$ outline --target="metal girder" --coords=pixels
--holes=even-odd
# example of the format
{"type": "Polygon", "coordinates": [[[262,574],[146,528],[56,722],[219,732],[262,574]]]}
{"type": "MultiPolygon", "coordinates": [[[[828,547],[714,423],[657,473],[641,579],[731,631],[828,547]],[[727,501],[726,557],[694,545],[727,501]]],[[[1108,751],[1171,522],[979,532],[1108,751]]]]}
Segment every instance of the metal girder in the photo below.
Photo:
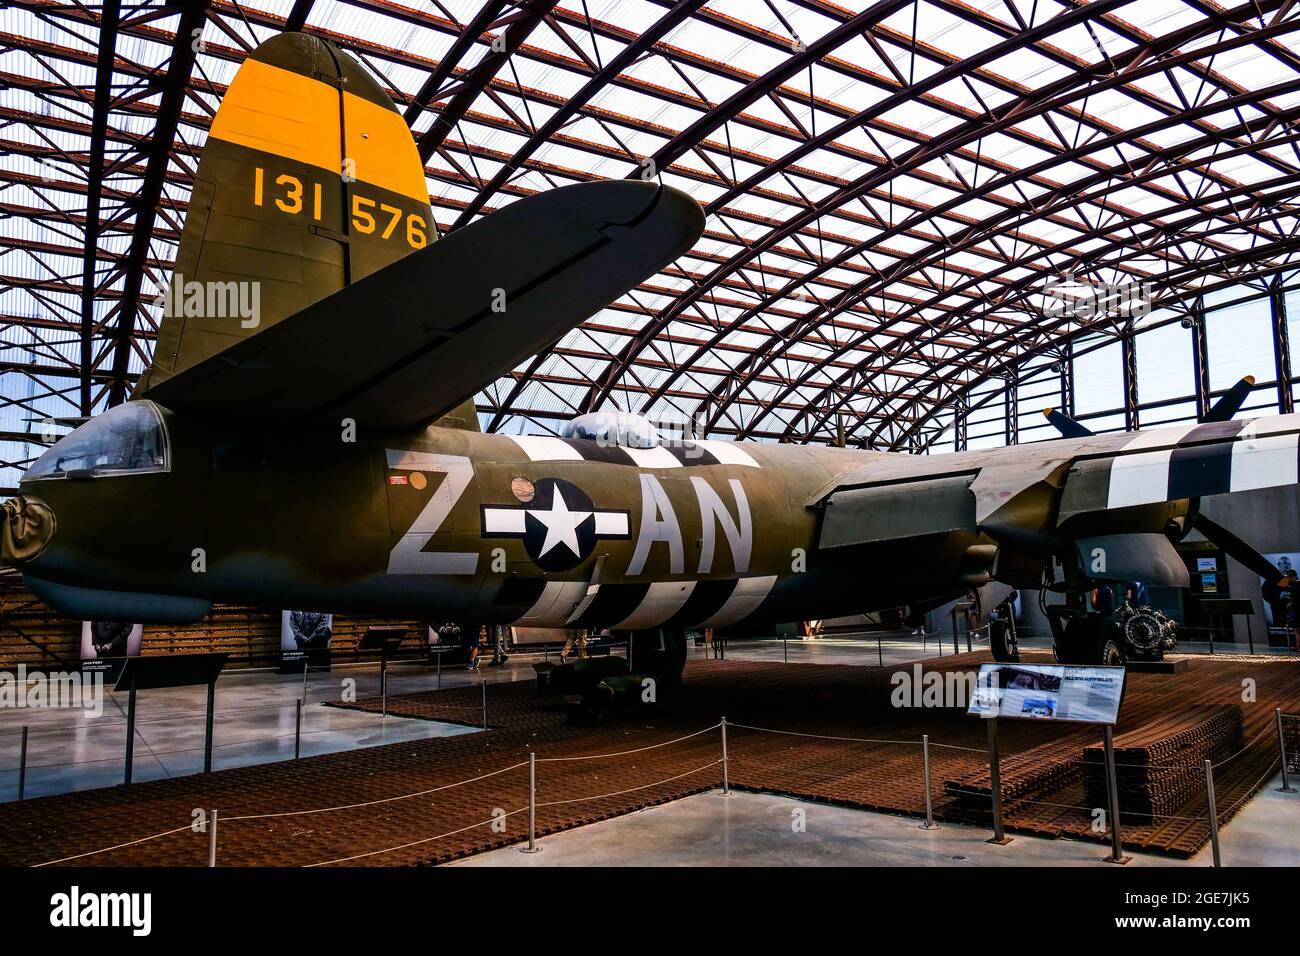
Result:
{"type": "Polygon", "coordinates": [[[703,5],[704,0],[679,0],[671,9],[599,71],[540,127],[534,132],[488,183],[483,185],[452,226],[453,230],[465,225],[478,213],[489,198],[503,186],[520,166],[544,143],[557,132],[599,92],[640,58],[674,27],[690,16],[703,5]]]}
{"type": "MultiPolygon", "coordinates": [[[[1205,217],[1205,210],[1193,201],[1162,209],[1159,214],[1147,214],[1110,225],[1104,232],[1128,232],[1123,238],[1106,241],[1103,245],[1094,247],[1087,258],[1073,260],[1067,264],[1075,272],[1100,269],[1106,264],[1101,258],[1106,252],[1122,258],[1134,247],[1147,248],[1153,240],[1169,231],[1169,225],[1158,223],[1159,218],[1183,211],[1190,212],[1180,224],[1193,225],[1200,223],[1205,217]],[[1145,233],[1135,232],[1141,226],[1148,227],[1145,233]]],[[[1061,247],[1053,247],[1036,263],[1028,259],[998,267],[998,273],[1016,267],[1028,270],[1007,289],[1008,297],[991,302],[952,309],[945,314],[942,328],[946,329],[968,323],[982,312],[1014,305],[1023,307],[1025,298],[1037,293],[1044,276],[1066,269],[1059,263],[1054,263],[1050,256],[1064,251],[1061,247]]],[[[919,332],[908,336],[917,342],[913,348],[896,350],[889,368],[913,355],[931,341],[919,332]]],[[[1269,185],[1291,192],[1300,181],[1300,176],[1292,175],[1269,185]]],[[[1085,242],[1103,239],[1103,230],[1093,229],[1080,236],[1085,242]]],[[[1162,239],[1159,246],[1170,247],[1177,246],[1181,238],[1162,239]]],[[[1246,194],[1258,186],[1238,187],[1237,193],[1246,194]]],[[[1234,227],[1230,224],[1216,231],[1227,231],[1234,227]]],[[[854,371],[863,371],[860,365],[854,371]]],[[[909,313],[899,318],[909,318],[909,313]]]]}
{"type": "Polygon", "coordinates": [[[302,31],[314,5],[314,0],[295,0],[293,7],[285,21],[284,30],[288,32],[295,32],[302,31]]]}
{"type": "Polygon", "coordinates": [[[1294,411],[1292,366],[1287,305],[1285,292],[1280,281],[1276,278],[1269,286],[1269,306],[1274,348],[1275,374],[1277,385],[1279,411],[1284,414],[1290,414],[1294,411]]]}
{"type": "MultiPolygon", "coordinates": [[[[931,142],[920,144],[904,158],[895,161],[892,166],[869,173],[857,181],[854,186],[830,197],[813,210],[775,231],[737,256],[725,269],[734,269],[754,258],[761,249],[768,247],[800,221],[815,218],[853,199],[857,193],[947,152],[955,145],[986,136],[993,125],[1021,122],[1033,115],[1041,115],[1053,108],[1056,96],[1071,100],[1079,95],[1081,75],[1071,75],[1038,90],[1008,107],[1002,107],[996,120],[982,116],[931,142]]],[[[1085,86],[1090,94],[1109,87],[1119,87],[1144,75],[1164,69],[1166,65],[1154,61],[1155,52],[1161,48],[1172,51],[1210,28],[1202,22],[1184,28],[1150,46],[1149,50],[1138,50],[1132,54],[1126,69],[1106,68],[1110,75],[1098,80],[1091,70],[1087,75],[1092,81],[1085,86]]],[[[640,349],[653,339],[656,330],[680,314],[692,297],[707,288],[706,284],[681,297],[620,356],[620,365],[625,368],[635,362],[640,349]]],[[[595,407],[606,397],[617,379],[621,369],[611,372],[589,396],[583,408],[595,407]]],[[[952,248],[960,246],[964,236],[944,237],[921,254],[942,257],[952,248]]],[[[870,245],[897,232],[898,226],[892,225],[860,246],[844,251],[836,258],[845,259],[862,252],[870,245]]],[[[1095,5],[1089,4],[1087,8],[1062,15],[1049,22],[1062,26],[1088,19],[1083,14],[1095,12],[1095,5]]],[[[1023,178],[1026,173],[1061,162],[1061,153],[1023,170],[1011,180],[1023,178]]],[[[990,48],[990,55],[1005,55],[1020,46],[1020,38],[990,48]]],[[[968,201],[976,190],[972,189],[942,205],[954,208],[968,201]]],[[[724,399],[715,406],[710,424],[717,421],[725,411],[726,403],[724,399]]],[[[1295,23],[1273,27],[1275,34],[1300,28],[1295,23]]],[[[1162,129],[1174,124],[1170,119],[1147,124],[1154,129],[1162,129]]],[[[1104,181],[1112,171],[1094,173],[1092,181],[1104,181]]],[[[1018,213],[1036,218],[1039,212],[1035,209],[1023,208],[1018,213]]],[[[967,235],[982,238],[987,231],[967,230],[967,235]]],[[[984,182],[977,189],[987,191],[999,184],[984,182]]],[[[913,261],[898,264],[897,269],[914,269],[913,261]]],[[[823,270],[825,266],[809,271],[803,282],[823,270]]],[[[1131,134],[1116,134],[1117,142],[1132,139],[1131,134]]],[[[819,309],[807,322],[812,323],[822,317],[819,309]]],[[[935,75],[946,81],[952,77],[941,72],[935,75]]],[[[994,215],[987,224],[995,225],[999,217],[994,215]]],[[[864,289],[860,296],[871,295],[871,289],[864,289]]],[[[1231,12],[1238,13],[1244,9],[1255,10],[1254,5],[1231,12]]],[[[781,293],[788,294],[794,289],[786,288],[781,293]]],[[[714,338],[721,339],[725,329],[714,338]]],[[[1044,25],[1043,34],[1051,33],[1044,25]]],[[[1069,198],[1069,188],[1062,192],[1069,198]]],[[[761,311],[762,303],[753,310],[761,311]]],[[[880,286],[888,281],[882,278],[880,286]]]]}
{"type": "MultiPolygon", "coordinates": [[[[1175,288],[1178,278],[1197,276],[1202,268],[1194,264],[1184,267],[1182,275],[1170,272],[1157,284],[1157,292],[1164,291],[1168,297],[1168,287],[1175,288]]],[[[994,335],[989,337],[976,348],[984,355],[1014,354],[1001,347],[1006,336],[994,335]]],[[[1022,296],[1032,292],[1031,284],[1044,270],[1038,270],[1018,282],[1018,293],[1022,296]]],[[[1101,251],[1113,251],[1118,255],[1124,255],[1126,244],[1114,241],[1102,247],[1101,251]]],[[[1300,181],[1300,177],[1289,177],[1279,185],[1283,192],[1291,192],[1300,181]]],[[[1216,271],[1222,270],[1230,260],[1240,258],[1243,254],[1237,253],[1219,258],[1214,264],[1216,271]]],[[[1273,244],[1268,248],[1272,251],[1289,253],[1294,247],[1291,242],[1273,244]]],[[[948,321],[958,323],[965,319],[967,310],[962,309],[949,314],[948,321]]],[[[1039,334],[1056,332],[1060,323],[1043,325],[1034,330],[1039,334]]],[[[1161,233],[1160,226],[1152,226],[1145,235],[1136,238],[1140,241],[1161,233]]],[[[1215,231],[1222,232],[1232,229],[1232,225],[1219,226],[1215,231]]],[[[1265,265],[1265,271],[1273,271],[1279,266],[1265,265]]],[[[1241,281],[1239,276],[1218,285],[1241,281]]],[[[1256,254],[1253,250],[1246,253],[1247,260],[1256,254]]],[[[1178,243],[1179,239],[1164,240],[1168,244],[1178,243]]],[[[1201,215],[1197,210],[1189,219],[1201,215]]],[[[935,381],[942,382],[946,378],[940,377],[935,381]]],[[[1151,219],[1156,217],[1148,216],[1142,218],[1151,219]]],[[[1201,287],[1201,292],[1209,287],[1201,287]]]]}
{"type": "Polygon", "coordinates": [[[103,185],[106,141],[108,134],[108,119],[121,0],[106,0],[101,8],[98,57],[90,135],[91,142],[88,169],[85,238],[83,254],[82,313],[81,322],[81,357],[82,375],[80,401],[81,415],[88,416],[91,412],[91,370],[93,362],[93,331],[96,294],[96,269],[100,231],[100,207],[103,185]]]}
{"type": "MultiPolygon", "coordinates": [[[[454,95],[438,113],[429,129],[417,136],[417,147],[422,160],[427,162],[509,58],[555,5],[556,0],[525,0],[519,5],[517,14],[511,16],[503,33],[479,62],[464,75],[453,88],[454,95]]],[[[426,107],[433,93],[418,104],[420,108],[426,107]]]]}
{"type": "MultiPolygon", "coordinates": [[[[411,127],[430,103],[480,36],[487,31],[506,4],[506,0],[488,0],[470,23],[465,26],[447,54],[438,63],[414,97],[404,113],[404,118],[411,127]]],[[[425,161],[430,157],[422,154],[425,161]]],[[[478,87],[483,88],[486,82],[478,87]]]]}
{"type": "Polygon", "coordinates": [[[109,395],[109,405],[115,405],[125,400],[128,367],[144,275],[144,266],[183,103],[195,60],[194,30],[200,30],[207,16],[208,0],[190,0],[181,9],[166,73],[160,78],[159,121],[143,151],[147,159],[145,176],[133,202],[135,216],[130,249],[124,269],[123,294],[116,306],[117,321],[113,331],[112,367],[113,381],[109,395]]]}

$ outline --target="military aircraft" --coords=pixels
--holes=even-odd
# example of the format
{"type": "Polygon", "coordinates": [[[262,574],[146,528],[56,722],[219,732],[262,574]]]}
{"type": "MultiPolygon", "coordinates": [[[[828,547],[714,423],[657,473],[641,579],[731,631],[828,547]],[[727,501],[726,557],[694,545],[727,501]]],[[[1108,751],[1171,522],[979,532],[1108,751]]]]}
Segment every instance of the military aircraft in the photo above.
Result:
{"type": "Polygon", "coordinates": [[[1201,496],[1296,484],[1300,415],[1230,422],[1245,393],[1227,395],[1206,422],[1102,437],[1050,412],[1074,437],[1015,447],[933,456],[685,437],[668,441],[624,414],[580,416],[559,435],[480,434],[472,395],[691,247],[705,226],[701,208],[680,190],[639,180],[575,184],[518,200],[437,241],[422,166],[410,132],[381,86],[333,43],[298,33],[266,41],[240,67],[215,117],[198,169],[153,361],[131,398],[74,429],[33,463],[0,523],[0,557],[19,568],[32,592],[58,611],[81,619],[182,623],[201,619],[215,602],[408,618],[542,626],[607,627],[653,649],[678,672],[685,658],[684,628],[796,621],[905,606],[916,616],[975,588],[1044,587],[1067,595],[1051,618],[1061,660],[1112,662],[1144,649],[1117,639],[1084,598],[1098,580],[1186,586],[1188,573],[1173,544],[1195,527],[1272,580],[1281,572],[1198,511],[1201,496]]]}

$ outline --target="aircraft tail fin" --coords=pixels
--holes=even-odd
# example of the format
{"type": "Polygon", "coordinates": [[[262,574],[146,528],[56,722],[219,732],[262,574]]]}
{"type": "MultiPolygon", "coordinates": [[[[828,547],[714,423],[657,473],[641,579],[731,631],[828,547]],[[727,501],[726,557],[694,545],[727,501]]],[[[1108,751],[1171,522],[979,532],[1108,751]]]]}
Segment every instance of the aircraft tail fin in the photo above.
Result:
{"type": "Polygon", "coordinates": [[[433,423],[438,427],[453,428],[470,431],[481,431],[474,397],[472,395],[433,423]]]}
{"type": "Polygon", "coordinates": [[[163,315],[153,364],[139,382],[137,395],[427,245],[435,236],[424,171],[410,130],[384,90],[356,61],[326,39],[289,32],[266,40],[240,66],[215,116],[199,163],[170,287],[161,302],[163,315]]]}

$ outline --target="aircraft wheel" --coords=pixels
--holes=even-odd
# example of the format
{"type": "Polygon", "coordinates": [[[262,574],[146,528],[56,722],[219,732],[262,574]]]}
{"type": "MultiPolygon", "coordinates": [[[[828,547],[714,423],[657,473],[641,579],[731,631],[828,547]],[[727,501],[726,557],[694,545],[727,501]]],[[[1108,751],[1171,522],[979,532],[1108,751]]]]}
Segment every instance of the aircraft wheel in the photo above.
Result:
{"type": "Polygon", "coordinates": [[[688,651],[685,630],[678,628],[664,628],[665,646],[667,650],[669,667],[678,681],[685,667],[688,651]]]}
{"type": "Polygon", "coordinates": [[[1094,645],[1095,649],[1090,662],[1114,666],[1123,666],[1125,662],[1125,656],[1119,641],[1113,636],[1106,633],[1107,629],[1103,628],[1098,636],[1094,645]]]}
{"type": "Polygon", "coordinates": [[[1012,633],[1009,623],[1004,620],[998,620],[991,623],[990,630],[990,645],[995,661],[1002,662],[1020,662],[1018,645],[1012,633]]]}
{"type": "Polygon", "coordinates": [[[662,628],[635,632],[630,635],[631,647],[632,670],[637,673],[652,673],[664,678],[680,675],[685,666],[687,655],[687,648],[684,630],[676,628],[662,628]]]}
{"type": "Polygon", "coordinates": [[[1098,657],[1102,648],[1104,632],[1101,615],[1094,613],[1089,613],[1070,619],[1066,624],[1063,635],[1053,645],[1055,660],[1061,664],[1086,664],[1099,662],[1098,657]]]}

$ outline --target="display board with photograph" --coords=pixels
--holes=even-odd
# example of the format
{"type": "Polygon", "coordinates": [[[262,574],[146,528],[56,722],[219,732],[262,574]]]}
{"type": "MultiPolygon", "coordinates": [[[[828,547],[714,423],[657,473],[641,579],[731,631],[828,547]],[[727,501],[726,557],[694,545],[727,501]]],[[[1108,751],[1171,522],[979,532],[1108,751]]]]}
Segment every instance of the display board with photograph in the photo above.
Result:
{"type": "Polygon", "coordinates": [[[1298,582],[1290,588],[1266,587],[1270,584],[1274,585],[1278,582],[1270,582],[1260,579],[1264,598],[1264,609],[1267,626],[1271,628],[1288,628],[1294,626],[1296,609],[1292,609],[1292,602],[1300,593],[1300,581],[1296,581],[1300,570],[1300,552],[1265,554],[1264,556],[1281,572],[1282,576],[1298,582]]]}
{"type": "Polygon", "coordinates": [[[447,656],[443,663],[460,659],[464,650],[464,630],[458,622],[441,622],[428,625],[428,648],[430,661],[447,656]]]}
{"type": "Polygon", "coordinates": [[[1054,720],[1102,724],[1115,724],[1125,689],[1125,668],[1104,666],[984,663],[981,667],[967,713],[980,716],[1054,720]]]}
{"type": "Polygon", "coordinates": [[[281,631],[281,655],[282,669],[297,670],[302,665],[309,664],[313,667],[328,667],[330,663],[333,615],[323,612],[286,610],[282,612],[281,631]]]}
{"type": "Polygon", "coordinates": [[[104,672],[106,681],[116,680],[127,658],[140,656],[142,646],[143,625],[122,622],[84,621],[82,625],[80,650],[81,670],[88,673],[104,672]]]}

